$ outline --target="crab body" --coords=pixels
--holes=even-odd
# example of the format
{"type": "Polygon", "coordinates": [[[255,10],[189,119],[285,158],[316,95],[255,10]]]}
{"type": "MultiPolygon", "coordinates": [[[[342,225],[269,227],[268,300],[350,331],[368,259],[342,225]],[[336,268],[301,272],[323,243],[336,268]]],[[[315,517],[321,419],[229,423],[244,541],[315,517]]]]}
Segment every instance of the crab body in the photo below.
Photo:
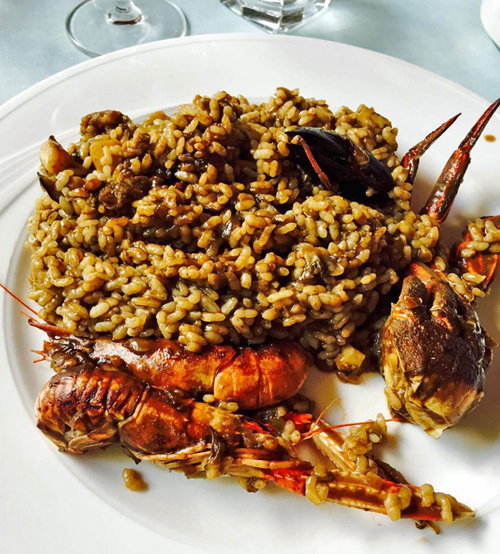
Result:
{"type": "Polygon", "coordinates": [[[385,391],[389,405],[396,412],[412,422],[421,425],[426,432],[438,438],[444,429],[453,425],[476,406],[483,397],[486,371],[491,359],[491,341],[481,326],[476,312],[472,305],[457,295],[443,277],[422,263],[413,263],[409,267],[399,299],[393,306],[382,332],[381,370],[386,383],[385,391]]]}

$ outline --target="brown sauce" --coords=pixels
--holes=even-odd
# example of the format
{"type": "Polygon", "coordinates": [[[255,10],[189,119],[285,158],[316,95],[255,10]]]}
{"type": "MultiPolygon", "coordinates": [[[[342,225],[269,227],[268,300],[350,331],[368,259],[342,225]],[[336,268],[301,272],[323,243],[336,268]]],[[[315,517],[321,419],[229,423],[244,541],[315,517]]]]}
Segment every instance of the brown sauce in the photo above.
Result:
{"type": "Polygon", "coordinates": [[[496,141],[496,137],[494,135],[490,134],[486,134],[485,136],[484,134],[484,139],[488,142],[494,142],[496,141]]]}

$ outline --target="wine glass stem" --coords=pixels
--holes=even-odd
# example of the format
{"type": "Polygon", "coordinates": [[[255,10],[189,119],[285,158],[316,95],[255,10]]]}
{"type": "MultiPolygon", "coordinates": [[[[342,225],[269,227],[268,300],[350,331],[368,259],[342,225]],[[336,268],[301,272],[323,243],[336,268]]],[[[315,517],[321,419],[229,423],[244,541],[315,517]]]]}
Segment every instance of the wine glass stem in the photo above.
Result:
{"type": "Polygon", "coordinates": [[[139,23],[144,17],[140,9],[130,0],[115,0],[113,8],[108,14],[108,21],[113,24],[120,25],[133,25],[139,23]]]}

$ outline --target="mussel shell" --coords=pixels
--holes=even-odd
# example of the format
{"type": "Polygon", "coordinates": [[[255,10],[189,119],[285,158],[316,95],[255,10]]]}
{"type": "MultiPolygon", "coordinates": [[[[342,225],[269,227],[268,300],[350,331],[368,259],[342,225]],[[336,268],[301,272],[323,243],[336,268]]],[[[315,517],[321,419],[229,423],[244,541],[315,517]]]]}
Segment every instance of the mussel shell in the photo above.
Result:
{"type": "Polygon", "coordinates": [[[56,189],[56,176],[48,175],[44,170],[40,170],[37,174],[39,181],[41,187],[43,191],[47,193],[54,202],[58,203],[62,193],[56,189]]]}
{"type": "MultiPolygon", "coordinates": [[[[366,150],[357,145],[349,139],[335,132],[316,128],[303,127],[286,132],[290,139],[299,136],[306,142],[314,158],[321,169],[325,173],[332,184],[338,186],[338,192],[343,196],[349,199],[372,205],[382,203],[389,200],[387,193],[396,186],[389,169],[366,150]],[[367,189],[371,189],[376,192],[367,197],[367,189]]],[[[317,175],[301,144],[294,144],[289,142],[290,158],[305,171],[312,176],[317,175]]]]}

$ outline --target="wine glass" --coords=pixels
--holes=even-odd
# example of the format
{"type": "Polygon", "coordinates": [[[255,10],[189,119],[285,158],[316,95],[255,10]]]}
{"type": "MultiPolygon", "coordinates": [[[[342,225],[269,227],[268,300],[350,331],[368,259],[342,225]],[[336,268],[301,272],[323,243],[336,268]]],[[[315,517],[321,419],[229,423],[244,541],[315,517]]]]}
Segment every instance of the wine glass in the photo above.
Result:
{"type": "Polygon", "coordinates": [[[186,19],[180,8],[166,0],[137,0],[137,6],[130,0],[85,0],[71,11],[66,20],[66,29],[70,38],[76,47],[86,54],[93,57],[120,49],[157,40],[185,36],[187,27],[186,19]]]}

